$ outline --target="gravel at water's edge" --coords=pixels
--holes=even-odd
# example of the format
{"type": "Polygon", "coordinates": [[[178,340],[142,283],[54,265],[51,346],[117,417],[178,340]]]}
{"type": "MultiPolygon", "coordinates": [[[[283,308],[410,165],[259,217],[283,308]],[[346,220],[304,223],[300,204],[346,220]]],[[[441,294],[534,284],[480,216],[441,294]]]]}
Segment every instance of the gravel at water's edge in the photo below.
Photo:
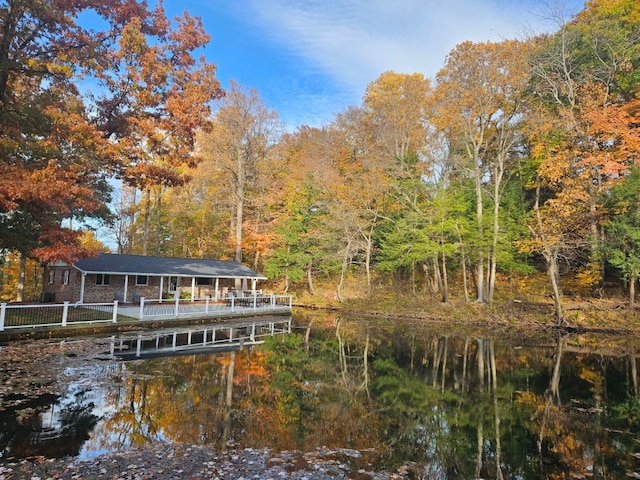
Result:
{"type": "Polygon", "coordinates": [[[404,465],[395,472],[375,472],[368,458],[374,456],[373,452],[323,448],[313,452],[305,453],[293,451],[274,454],[269,449],[240,449],[218,452],[207,446],[197,446],[156,444],[103,455],[93,460],[79,461],[72,458],[62,459],[34,459],[0,463],[0,480],[95,479],[134,480],[214,479],[227,480],[272,479],[325,480],[348,479],[360,480],[373,479],[379,480],[390,479],[420,478],[416,471],[416,465],[404,465]]]}

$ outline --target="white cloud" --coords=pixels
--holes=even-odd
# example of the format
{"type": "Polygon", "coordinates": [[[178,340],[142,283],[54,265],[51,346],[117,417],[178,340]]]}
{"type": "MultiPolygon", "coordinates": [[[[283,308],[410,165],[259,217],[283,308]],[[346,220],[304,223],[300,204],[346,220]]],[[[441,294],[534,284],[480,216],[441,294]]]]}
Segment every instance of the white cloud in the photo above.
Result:
{"type": "Polygon", "coordinates": [[[292,50],[345,86],[361,94],[368,83],[376,79],[383,71],[390,70],[409,73],[420,72],[432,78],[444,63],[446,56],[456,44],[466,40],[479,41],[498,40],[520,36],[526,27],[539,28],[540,18],[534,14],[544,8],[539,2],[485,0],[250,0],[256,25],[281,44],[292,50]]]}

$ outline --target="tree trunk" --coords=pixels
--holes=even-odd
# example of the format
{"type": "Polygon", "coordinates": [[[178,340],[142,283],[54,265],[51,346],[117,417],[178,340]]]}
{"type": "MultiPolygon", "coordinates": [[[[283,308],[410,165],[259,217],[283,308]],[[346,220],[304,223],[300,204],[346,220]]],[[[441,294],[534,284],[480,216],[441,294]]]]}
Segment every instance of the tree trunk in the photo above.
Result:
{"type": "Polygon", "coordinates": [[[146,256],[148,253],[148,244],[150,235],[151,213],[151,193],[149,188],[145,192],[144,222],[143,232],[142,247],[142,255],[146,256]]]}
{"type": "Polygon", "coordinates": [[[557,252],[554,250],[544,255],[547,261],[548,269],[547,269],[551,284],[554,303],[554,313],[556,325],[560,325],[564,321],[564,317],[562,309],[562,294],[559,283],[559,271],[557,257],[557,252]]]}
{"type": "Polygon", "coordinates": [[[345,254],[344,252],[339,282],[337,288],[337,299],[340,303],[342,300],[342,288],[344,284],[344,280],[349,263],[349,258],[351,247],[352,242],[353,241],[349,240],[345,249],[345,254]]]}
{"type": "Polygon", "coordinates": [[[17,286],[16,299],[17,302],[24,302],[25,273],[26,275],[26,255],[21,253],[20,255],[19,266],[18,282],[17,286]]]}
{"type": "Polygon", "coordinates": [[[230,354],[229,364],[227,374],[226,385],[225,412],[222,436],[221,441],[221,446],[224,450],[231,438],[232,413],[232,406],[233,384],[235,360],[235,353],[233,350],[230,354]]]}
{"type": "MultiPolygon", "coordinates": [[[[478,235],[478,241],[483,244],[484,228],[482,194],[482,182],[480,168],[477,164],[479,161],[476,156],[475,160],[476,164],[475,168],[476,198],[476,216],[478,235]]],[[[476,301],[484,303],[486,301],[484,277],[484,254],[479,254],[485,250],[482,247],[478,249],[478,257],[476,269],[476,301]]]]}
{"type": "Polygon", "coordinates": [[[485,368],[484,364],[485,348],[485,339],[477,339],[477,362],[478,384],[478,390],[482,393],[484,393],[484,387],[485,383],[484,372],[485,368]]]}
{"type": "Polygon", "coordinates": [[[559,388],[561,373],[561,365],[563,353],[563,348],[564,340],[562,336],[558,334],[557,345],[555,355],[555,359],[553,372],[549,388],[552,399],[556,402],[557,405],[560,405],[560,395],[559,388]]]}
{"type": "MultiPolygon", "coordinates": [[[[310,263],[307,267],[306,271],[307,283],[308,288],[309,292],[312,296],[315,296],[315,291],[313,281],[312,270],[312,266],[314,266],[310,263]]],[[[288,276],[287,279],[288,281],[288,276]]]]}
{"type": "Polygon", "coordinates": [[[442,256],[442,286],[443,284],[442,299],[443,303],[448,303],[449,288],[448,287],[448,275],[446,263],[446,257],[443,251],[442,256]]]}
{"type": "Polygon", "coordinates": [[[365,243],[366,247],[365,252],[365,268],[367,284],[367,295],[370,296],[372,292],[371,267],[372,243],[372,235],[373,227],[372,225],[370,235],[365,236],[365,243]]]}
{"type": "Polygon", "coordinates": [[[443,342],[444,342],[443,346],[442,363],[441,376],[441,380],[440,391],[444,394],[446,383],[447,357],[448,359],[448,336],[445,336],[443,342]]]}
{"type": "Polygon", "coordinates": [[[544,232],[542,219],[539,206],[541,185],[540,184],[540,179],[538,176],[537,181],[534,207],[533,207],[536,217],[538,231],[537,233],[532,229],[532,233],[540,239],[542,246],[542,253],[547,264],[547,271],[550,281],[552,289],[552,294],[554,302],[554,315],[556,325],[560,325],[564,320],[564,316],[562,310],[562,294],[559,282],[558,249],[560,248],[558,244],[552,245],[549,242],[544,232]]]}
{"type": "MultiPolygon", "coordinates": [[[[236,262],[241,263],[243,258],[242,249],[244,205],[244,200],[246,179],[245,164],[245,156],[246,152],[241,148],[236,148],[235,157],[236,168],[235,175],[235,212],[233,229],[234,243],[235,245],[234,258],[236,262]]],[[[235,280],[235,287],[237,290],[241,288],[239,279],[235,280]]]]}
{"type": "Polygon", "coordinates": [[[242,197],[240,197],[241,193],[239,190],[238,197],[236,201],[235,230],[235,261],[241,264],[242,260],[242,241],[243,231],[242,227],[243,219],[243,211],[244,205],[242,197]]]}
{"type": "Polygon", "coordinates": [[[162,213],[162,199],[163,191],[162,186],[158,186],[157,191],[157,195],[155,203],[155,247],[154,249],[156,254],[161,253],[162,241],[162,221],[161,217],[162,213]]]}
{"type": "Polygon", "coordinates": [[[369,388],[368,390],[369,380],[369,366],[368,361],[370,338],[369,331],[367,326],[367,332],[365,340],[365,344],[363,354],[363,382],[361,386],[366,392],[368,398],[370,397],[369,388]]]}
{"type": "Polygon", "coordinates": [[[476,462],[475,474],[474,478],[481,478],[480,474],[482,470],[483,466],[483,456],[485,440],[484,438],[483,423],[483,414],[480,412],[477,416],[477,429],[476,462]]]}
{"type": "Polygon", "coordinates": [[[629,283],[629,309],[633,311],[635,304],[635,287],[637,280],[637,276],[633,274],[630,278],[629,283]]]}
{"type": "Polygon", "coordinates": [[[630,375],[631,377],[633,388],[633,395],[637,397],[639,393],[638,378],[638,371],[636,358],[634,352],[629,353],[629,359],[631,371],[630,375]]]}
{"type": "Polygon", "coordinates": [[[434,282],[436,285],[438,291],[441,295],[441,299],[444,303],[444,286],[442,280],[442,274],[440,270],[439,263],[439,259],[437,254],[434,254],[433,260],[433,272],[434,282]]]}
{"type": "Polygon", "coordinates": [[[461,246],[461,262],[463,281],[463,286],[465,302],[469,302],[470,298],[467,280],[467,263],[466,256],[461,234],[459,228],[457,221],[456,222],[456,231],[458,235],[458,239],[461,246]]]}
{"type": "Polygon", "coordinates": [[[469,347],[470,341],[469,337],[465,337],[464,351],[463,356],[462,375],[461,388],[463,393],[468,390],[468,374],[467,376],[468,363],[469,347]]]}

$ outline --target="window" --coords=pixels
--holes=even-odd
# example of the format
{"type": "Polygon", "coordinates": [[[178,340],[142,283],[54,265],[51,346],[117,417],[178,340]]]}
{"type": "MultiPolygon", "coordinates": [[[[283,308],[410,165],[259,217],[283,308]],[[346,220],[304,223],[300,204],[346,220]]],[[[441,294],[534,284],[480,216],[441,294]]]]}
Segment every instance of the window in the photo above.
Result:
{"type": "Polygon", "coordinates": [[[148,276],[146,275],[137,275],[136,278],[136,285],[139,286],[144,286],[148,285],[148,276]]]}
{"type": "Polygon", "coordinates": [[[178,277],[172,276],[169,281],[168,292],[170,293],[174,293],[178,290],[179,284],[178,277]]]}
{"type": "Polygon", "coordinates": [[[54,270],[50,270],[49,273],[49,283],[50,285],[54,284],[55,278],[55,272],[54,270]]]}
{"type": "Polygon", "coordinates": [[[108,274],[97,274],[96,277],[96,285],[102,285],[104,286],[109,285],[110,281],[110,275],[108,274]]]}
{"type": "Polygon", "coordinates": [[[64,270],[63,275],[63,285],[68,285],[69,281],[69,270],[64,270]]]}
{"type": "Polygon", "coordinates": [[[210,278],[196,277],[196,285],[201,286],[208,286],[212,285],[212,279],[210,278]]]}

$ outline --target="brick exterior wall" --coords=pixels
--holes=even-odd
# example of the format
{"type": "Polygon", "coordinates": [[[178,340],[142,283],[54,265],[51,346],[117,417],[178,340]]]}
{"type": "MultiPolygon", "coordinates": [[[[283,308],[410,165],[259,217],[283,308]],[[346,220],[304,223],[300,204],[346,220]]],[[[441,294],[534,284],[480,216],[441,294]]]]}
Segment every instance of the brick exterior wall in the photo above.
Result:
{"type": "MultiPolygon", "coordinates": [[[[74,303],[80,300],[82,274],[74,268],[68,266],[54,265],[47,265],[45,269],[43,280],[43,301],[50,301],[61,303],[66,301],[74,303]]],[[[85,277],[84,303],[102,303],[115,301],[125,302],[124,295],[125,275],[109,275],[109,285],[100,285],[96,283],[97,275],[89,274],[85,277]]],[[[139,303],[140,298],[144,297],[148,300],[159,300],[160,277],[147,277],[147,285],[136,285],[137,276],[129,274],[126,303],[139,303]]],[[[212,285],[195,285],[195,298],[215,297],[215,279],[212,279],[212,285]]],[[[222,298],[226,296],[228,291],[233,289],[234,279],[219,279],[219,296],[222,298]]],[[[192,278],[180,278],[180,295],[191,295],[192,278]]],[[[174,293],[169,291],[169,276],[165,276],[163,282],[163,298],[173,298],[174,293]]]]}

